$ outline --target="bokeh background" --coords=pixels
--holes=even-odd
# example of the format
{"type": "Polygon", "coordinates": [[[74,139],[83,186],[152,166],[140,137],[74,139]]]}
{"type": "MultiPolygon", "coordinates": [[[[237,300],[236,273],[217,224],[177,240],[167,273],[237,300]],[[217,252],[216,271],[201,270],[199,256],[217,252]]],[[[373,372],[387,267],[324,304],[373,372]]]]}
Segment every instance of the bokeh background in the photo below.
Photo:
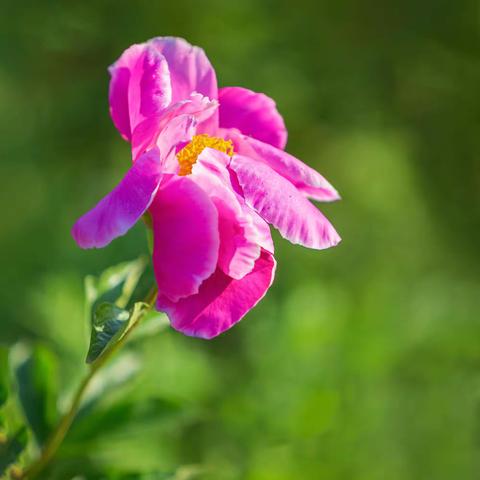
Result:
{"type": "Polygon", "coordinates": [[[293,246],[275,236],[279,274],[267,297],[237,327],[211,342],[184,337],[168,329],[132,345],[112,367],[111,378],[86,414],[78,420],[45,479],[162,478],[161,472],[176,472],[176,477],[226,480],[355,479],[362,480],[475,479],[480,477],[480,158],[480,13],[478,1],[398,0],[197,1],[73,2],[3,0],[0,18],[0,196],[2,216],[0,224],[0,342],[35,345],[56,359],[61,402],[83,375],[89,327],[84,318],[83,277],[148,251],[143,225],[100,251],[80,251],[69,236],[72,223],[121,179],[129,164],[129,147],[117,134],[107,112],[108,67],[128,45],[159,35],[179,35],[204,48],[216,69],[220,86],[241,85],[274,97],[289,129],[288,151],[315,167],[339,189],[343,201],[322,207],[344,239],[338,247],[321,253],[293,246]]]}

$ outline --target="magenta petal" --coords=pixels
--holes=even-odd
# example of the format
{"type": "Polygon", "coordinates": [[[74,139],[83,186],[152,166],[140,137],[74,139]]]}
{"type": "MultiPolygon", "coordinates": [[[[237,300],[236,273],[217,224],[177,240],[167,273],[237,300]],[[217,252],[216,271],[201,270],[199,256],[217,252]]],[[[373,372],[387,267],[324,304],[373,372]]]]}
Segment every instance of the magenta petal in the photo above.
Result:
{"type": "Polygon", "coordinates": [[[157,147],[159,148],[161,157],[164,164],[164,169],[165,173],[178,173],[179,165],[176,155],[176,147],[180,144],[184,144],[189,141],[195,133],[197,123],[194,116],[188,115],[181,115],[172,119],[161,132],[157,140],[157,147]]]}
{"type": "MultiPolygon", "coordinates": [[[[153,116],[147,119],[136,127],[133,133],[132,140],[132,155],[134,160],[142,153],[152,147],[163,134],[166,129],[172,131],[177,128],[177,135],[173,136],[167,133],[171,147],[179,143],[185,141],[195,133],[191,128],[196,127],[199,123],[204,121],[213,115],[218,105],[216,101],[213,101],[199,94],[193,93],[188,99],[175,103],[171,105],[161,113],[153,116]],[[190,117],[188,131],[183,127],[178,127],[181,124],[185,125],[187,115],[190,117]],[[170,127],[173,122],[176,127],[170,127]]],[[[158,145],[162,155],[163,149],[158,145]]]]}
{"type": "Polygon", "coordinates": [[[283,151],[268,144],[231,130],[222,132],[226,137],[231,139],[235,146],[235,152],[263,162],[292,183],[300,191],[306,196],[319,201],[334,201],[341,198],[333,186],[321,175],[315,170],[293,156],[283,151]]]}
{"type": "Polygon", "coordinates": [[[276,263],[273,255],[263,250],[261,256],[257,259],[254,269],[247,275],[239,280],[232,279],[219,269],[207,280],[203,283],[198,294],[183,299],[176,303],[172,302],[160,295],[157,301],[157,309],[166,312],[173,328],[187,335],[210,339],[220,334],[230,328],[244,317],[263,297],[272,283],[274,278],[276,263]]]}
{"type": "Polygon", "coordinates": [[[201,48],[191,45],[184,39],[172,37],[158,37],[149,41],[156,49],[160,53],[167,59],[171,77],[173,100],[175,102],[188,98],[192,92],[197,92],[212,99],[218,99],[217,82],[215,72],[205,53],[201,48]]]}
{"type": "Polygon", "coordinates": [[[144,152],[156,145],[159,149],[162,163],[166,164],[167,160],[178,144],[188,142],[195,133],[197,123],[194,116],[190,115],[180,115],[165,122],[161,122],[157,124],[151,121],[145,122],[136,128],[132,141],[132,155],[134,162],[144,152]]]}
{"type": "Polygon", "coordinates": [[[244,134],[262,141],[281,149],[284,149],[287,141],[287,131],[283,119],[277,110],[275,102],[267,96],[261,93],[257,93],[247,89],[239,87],[227,87],[219,89],[219,100],[220,104],[219,113],[219,124],[221,128],[235,128],[244,134]]]}
{"type": "Polygon", "coordinates": [[[134,45],[125,51],[117,61],[110,68],[111,79],[109,91],[110,112],[114,124],[126,140],[131,140],[134,129],[139,124],[147,120],[167,107],[171,103],[172,93],[168,64],[165,58],[154,48],[147,44],[134,45]]]}
{"type": "Polygon", "coordinates": [[[205,192],[191,180],[186,177],[175,177],[160,187],[150,209],[152,217],[154,238],[153,259],[154,271],[160,294],[173,301],[197,293],[202,282],[214,272],[217,264],[219,247],[218,216],[216,208],[205,192]]]}
{"type": "Polygon", "coordinates": [[[258,236],[257,238],[260,246],[264,249],[273,254],[274,252],[274,245],[269,225],[264,219],[253,210],[252,211],[252,216],[258,236]]]}
{"type": "Polygon", "coordinates": [[[72,230],[72,235],[79,246],[83,248],[102,247],[108,244],[115,238],[125,234],[137,221],[149,207],[157,190],[161,177],[161,168],[159,160],[159,153],[157,149],[153,149],[140,157],[130,169],[117,187],[97,204],[94,208],[81,217],[75,224],[72,230]]]}
{"type": "MultiPolygon", "coordinates": [[[[205,53],[201,48],[191,45],[183,39],[172,37],[159,37],[151,40],[151,44],[167,59],[171,75],[172,89],[172,97],[174,102],[181,101],[187,98],[194,92],[202,94],[212,100],[216,100],[218,97],[217,81],[215,72],[205,53]]],[[[218,127],[218,112],[215,111],[210,117],[198,125],[198,132],[214,135],[218,127]]]]}
{"type": "Polygon", "coordinates": [[[199,156],[193,168],[190,178],[206,192],[217,208],[219,219],[220,246],[219,251],[218,266],[229,276],[236,279],[242,278],[254,268],[255,263],[261,252],[260,244],[263,239],[262,232],[258,231],[253,219],[254,212],[245,205],[244,200],[233,191],[230,181],[230,177],[226,165],[230,160],[227,155],[214,149],[206,148],[199,156]]]}
{"type": "Polygon", "coordinates": [[[324,249],[335,245],[339,242],[340,238],[334,228],[321,212],[288,181],[265,164],[243,156],[235,155],[232,159],[230,167],[236,174],[247,204],[258,212],[263,219],[277,228],[282,236],[293,243],[316,249],[324,249]]]}

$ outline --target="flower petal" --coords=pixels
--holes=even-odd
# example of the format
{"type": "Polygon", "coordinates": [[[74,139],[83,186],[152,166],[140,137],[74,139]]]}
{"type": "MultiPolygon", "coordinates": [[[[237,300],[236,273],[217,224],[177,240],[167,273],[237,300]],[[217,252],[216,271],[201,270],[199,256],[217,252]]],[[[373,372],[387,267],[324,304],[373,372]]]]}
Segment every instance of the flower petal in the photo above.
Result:
{"type": "Polygon", "coordinates": [[[229,166],[236,174],[247,204],[258,212],[263,219],[277,228],[282,236],[293,243],[316,249],[323,249],[336,245],[341,239],[331,224],[316,207],[297,190],[295,186],[264,163],[235,154],[229,166]]]}
{"type": "Polygon", "coordinates": [[[245,206],[244,200],[234,192],[230,183],[229,174],[226,165],[229,161],[229,157],[222,152],[209,148],[205,148],[198,158],[192,169],[191,177],[209,196],[217,209],[219,217],[219,225],[220,243],[218,265],[226,274],[235,279],[241,279],[254,268],[255,263],[261,252],[260,244],[262,237],[255,224],[252,216],[255,212],[245,206]]]}
{"type": "Polygon", "coordinates": [[[265,220],[252,209],[252,215],[254,223],[258,233],[258,241],[260,246],[265,250],[273,254],[274,252],[274,245],[269,225],[265,220]]]}
{"type": "MultiPolygon", "coordinates": [[[[172,122],[176,125],[183,124],[182,131],[177,131],[177,136],[170,136],[169,144],[173,146],[190,138],[195,134],[197,125],[213,115],[218,105],[217,101],[213,101],[199,94],[194,93],[187,99],[173,104],[159,114],[153,116],[147,119],[136,127],[133,133],[132,140],[132,154],[134,161],[140,154],[154,146],[158,139],[163,136],[166,129],[173,131],[172,122]],[[186,115],[190,116],[194,120],[187,129],[183,123],[186,115]],[[191,127],[195,127],[195,131],[191,130],[191,127]],[[183,116],[183,120],[177,118],[183,116]]],[[[162,154],[162,149],[159,145],[159,147],[162,154]]]]}
{"type": "Polygon", "coordinates": [[[179,164],[176,156],[177,146],[189,141],[195,133],[197,123],[195,117],[191,115],[181,115],[172,119],[161,132],[156,143],[162,159],[165,173],[177,173],[179,169],[179,164]]]}
{"type": "Polygon", "coordinates": [[[165,57],[168,63],[171,78],[172,88],[172,99],[174,103],[188,98],[192,92],[197,92],[212,99],[217,99],[218,95],[217,82],[215,72],[205,53],[201,48],[191,45],[184,39],[172,37],[157,37],[148,42],[155,47],[157,51],[165,57]]]}
{"type": "Polygon", "coordinates": [[[210,339],[220,334],[230,328],[239,321],[264,297],[274,278],[276,263],[272,254],[263,250],[252,271],[240,280],[235,280],[229,277],[219,269],[208,279],[201,286],[198,294],[183,299],[176,303],[172,302],[160,295],[157,301],[157,309],[166,312],[173,328],[187,335],[210,339]]]}
{"type": "Polygon", "coordinates": [[[177,301],[181,298],[197,293],[202,282],[214,272],[217,264],[219,247],[218,216],[216,208],[205,192],[190,179],[186,177],[172,177],[166,184],[161,186],[150,209],[153,225],[154,240],[153,257],[154,271],[160,294],[173,301],[177,301]]]}
{"type": "Polygon", "coordinates": [[[108,244],[115,238],[124,234],[132,227],[148,208],[153,199],[158,188],[161,177],[161,168],[158,149],[153,149],[139,158],[130,169],[115,189],[100,201],[95,207],[80,218],[75,224],[72,230],[72,235],[79,246],[83,248],[102,247],[108,244]]]}
{"type": "Polygon", "coordinates": [[[235,128],[244,134],[262,141],[280,149],[284,149],[287,141],[287,131],[282,117],[277,110],[275,102],[267,96],[261,93],[257,93],[247,89],[239,87],[226,87],[219,89],[219,100],[220,104],[219,113],[219,123],[221,128],[235,128]]]}
{"type": "Polygon", "coordinates": [[[131,140],[132,134],[136,126],[142,122],[165,109],[172,101],[172,91],[167,60],[154,48],[147,43],[130,46],[109,69],[111,76],[109,92],[110,112],[114,124],[126,140],[131,140]]]}
{"type": "Polygon", "coordinates": [[[300,191],[306,196],[319,201],[334,201],[340,199],[339,194],[327,180],[315,170],[290,154],[261,141],[242,135],[237,132],[231,130],[227,132],[222,132],[225,136],[233,141],[237,153],[256,159],[265,163],[271,168],[288,180],[300,191]]]}

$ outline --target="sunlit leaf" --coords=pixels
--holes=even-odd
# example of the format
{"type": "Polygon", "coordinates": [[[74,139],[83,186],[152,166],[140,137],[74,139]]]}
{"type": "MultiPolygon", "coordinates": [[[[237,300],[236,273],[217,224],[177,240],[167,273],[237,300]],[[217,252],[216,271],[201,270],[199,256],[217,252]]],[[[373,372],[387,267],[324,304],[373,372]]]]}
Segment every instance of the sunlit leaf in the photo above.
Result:
{"type": "Polygon", "coordinates": [[[138,301],[130,311],[120,308],[113,304],[109,303],[103,303],[97,306],[93,315],[92,328],[90,344],[86,359],[87,363],[91,363],[96,360],[117,342],[121,339],[136,322],[146,309],[151,308],[146,304],[138,301]]]}
{"type": "Polygon", "coordinates": [[[88,316],[91,320],[91,337],[90,344],[86,359],[87,363],[92,363],[102,355],[118,341],[119,341],[147,306],[141,303],[135,303],[130,310],[126,309],[133,295],[140,287],[139,282],[147,264],[146,259],[142,257],[131,262],[126,262],[106,270],[98,277],[88,276],[85,283],[88,316]]]}
{"type": "Polygon", "coordinates": [[[87,276],[85,280],[85,284],[87,304],[88,311],[94,310],[97,305],[105,302],[114,304],[118,307],[125,309],[145,269],[147,263],[145,257],[141,257],[131,262],[125,262],[107,269],[99,277],[87,276]]]}
{"type": "Polygon", "coordinates": [[[92,328],[90,346],[87,355],[86,363],[90,363],[97,359],[119,332],[126,328],[130,319],[130,314],[128,311],[109,303],[103,303],[98,305],[93,314],[92,328]]]}
{"type": "Polygon", "coordinates": [[[50,350],[40,344],[31,348],[19,343],[12,351],[12,361],[18,389],[18,396],[26,418],[38,443],[43,444],[57,420],[58,370],[57,358],[50,350]]]}
{"type": "Polygon", "coordinates": [[[26,447],[28,440],[28,433],[26,427],[21,427],[15,434],[10,437],[6,438],[4,442],[0,441],[0,476],[5,474],[5,473],[10,466],[17,461],[19,456],[26,447]]]}

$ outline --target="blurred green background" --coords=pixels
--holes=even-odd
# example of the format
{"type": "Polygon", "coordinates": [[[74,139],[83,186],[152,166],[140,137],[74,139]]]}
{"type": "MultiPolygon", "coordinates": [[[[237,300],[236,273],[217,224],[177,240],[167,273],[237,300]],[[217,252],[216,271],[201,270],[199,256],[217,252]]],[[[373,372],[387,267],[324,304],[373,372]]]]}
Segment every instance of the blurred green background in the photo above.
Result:
{"type": "Polygon", "coordinates": [[[414,0],[186,1],[70,2],[2,0],[0,22],[0,166],[1,342],[12,345],[20,340],[50,351],[57,360],[61,401],[83,376],[89,325],[84,321],[83,277],[148,251],[142,224],[101,251],[81,251],[68,233],[74,221],[115,185],[129,166],[129,147],[116,132],[107,113],[108,67],[128,45],[159,35],[178,35],[204,48],[215,67],[220,86],[241,85],[274,97],[290,131],[287,150],[316,168],[338,188],[344,200],[322,207],[344,239],[336,249],[320,252],[294,247],[276,236],[278,275],[266,299],[234,329],[210,342],[185,337],[168,329],[133,345],[112,365],[109,384],[77,422],[45,479],[161,478],[157,472],[177,471],[178,480],[200,472],[200,478],[224,480],[351,479],[360,480],[475,479],[480,477],[480,158],[480,11],[478,1],[414,0]]]}

